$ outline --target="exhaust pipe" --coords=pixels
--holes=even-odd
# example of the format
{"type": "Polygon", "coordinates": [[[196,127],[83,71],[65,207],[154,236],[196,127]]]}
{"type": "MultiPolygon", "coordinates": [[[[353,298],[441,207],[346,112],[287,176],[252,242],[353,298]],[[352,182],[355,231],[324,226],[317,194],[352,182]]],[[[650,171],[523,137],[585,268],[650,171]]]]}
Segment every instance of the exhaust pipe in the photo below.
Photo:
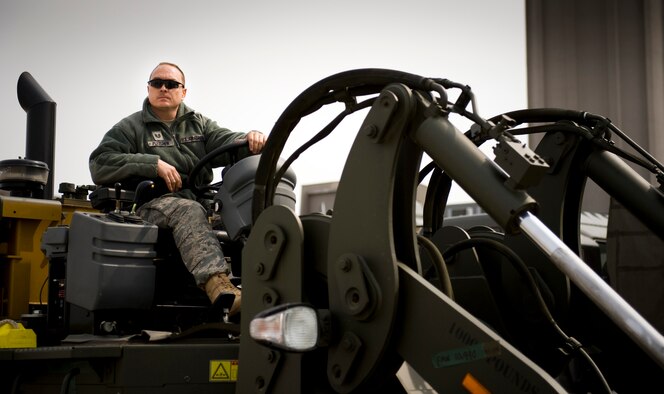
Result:
{"type": "Polygon", "coordinates": [[[26,149],[25,158],[43,162],[47,165],[49,170],[48,179],[44,189],[43,199],[53,199],[53,184],[55,141],[55,131],[56,103],[51,98],[28,72],[23,72],[19,78],[17,86],[18,101],[27,114],[26,145],[26,149]]]}

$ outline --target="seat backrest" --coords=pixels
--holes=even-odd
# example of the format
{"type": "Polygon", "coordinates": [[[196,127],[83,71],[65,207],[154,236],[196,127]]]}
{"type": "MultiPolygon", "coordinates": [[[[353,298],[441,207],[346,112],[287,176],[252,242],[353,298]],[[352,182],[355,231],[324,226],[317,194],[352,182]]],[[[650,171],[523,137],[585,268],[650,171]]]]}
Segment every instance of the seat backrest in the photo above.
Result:
{"type": "MultiPolygon", "coordinates": [[[[222,208],[220,215],[230,239],[236,239],[241,235],[249,230],[252,224],[252,201],[256,173],[261,156],[254,155],[244,158],[227,170],[224,175],[222,185],[213,200],[221,203],[222,208]]],[[[296,200],[294,190],[296,183],[296,174],[290,167],[278,183],[273,204],[286,206],[294,210],[296,200]]]]}

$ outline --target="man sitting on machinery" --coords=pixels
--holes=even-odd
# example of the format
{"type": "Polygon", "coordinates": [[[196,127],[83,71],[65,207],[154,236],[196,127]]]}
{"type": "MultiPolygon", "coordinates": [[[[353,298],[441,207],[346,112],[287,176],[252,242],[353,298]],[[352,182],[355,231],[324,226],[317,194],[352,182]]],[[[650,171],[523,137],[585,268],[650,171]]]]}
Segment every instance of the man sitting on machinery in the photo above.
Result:
{"type": "MultiPolygon", "coordinates": [[[[216,122],[194,111],[183,103],[186,93],[184,73],[176,64],[163,62],[158,64],[150,74],[147,88],[148,94],[141,110],[121,120],[106,133],[98,147],[91,153],[89,163],[92,179],[97,185],[107,185],[130,180],[157,179],[156,189],[165,193],[145,203],[136,212],[142,219],[159,227],[172,230],[175,242],[184,263],[200,287],[205,289],[211,303],[215,303],[223,293],[236,295],[228,315],[233,316],[240,310],[241,292],[229,279],[230,269],[224,258],[220,243],[211,231],[205,209],[197,200],[196,194],[187,187],[193,184],[206,184],[212,181],[213,175],[210,165],[202,169],[197,179],[188,179],[188,175],[200,159],[220,146],[242,139],[246,139],[248,148],[240,149],[239,158],[261,152],[267,138],[263,133],[254,130],[246,133],[233,132],[219,126],[216,122]]],[[[229,164],[229,155],[221,155],[211,162],[213,168],[229,164]]]]}

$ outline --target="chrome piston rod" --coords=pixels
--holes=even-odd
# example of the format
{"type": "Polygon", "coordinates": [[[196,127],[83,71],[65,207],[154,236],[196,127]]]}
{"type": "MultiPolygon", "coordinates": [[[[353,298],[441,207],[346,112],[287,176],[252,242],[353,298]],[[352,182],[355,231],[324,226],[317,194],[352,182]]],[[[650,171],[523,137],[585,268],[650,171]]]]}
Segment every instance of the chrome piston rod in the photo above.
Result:
{"type": "Polygon", "coordinates": [[[520,215],[519,226],[522,232],[544,252],[560,271],[564,273],[629,336],[662,367],[664,367],[664,337],[580,258],[534,215],[527,211],[520,215]]]}
{"type": "Polygon", "coordinates": [[[664,337],[636,311],[534,215],[530,213],[536,202],[523,191],[505,187],[506,174],[467,138],[444,116],[434,116],[423,121],[413,134],[414,139],[432,158],[447,173],[476,201],[481,205],[498,224],[509,234],[522,232],[546,254],[559,270],[565,274],[626,333],[664,369],[664,337]]]}

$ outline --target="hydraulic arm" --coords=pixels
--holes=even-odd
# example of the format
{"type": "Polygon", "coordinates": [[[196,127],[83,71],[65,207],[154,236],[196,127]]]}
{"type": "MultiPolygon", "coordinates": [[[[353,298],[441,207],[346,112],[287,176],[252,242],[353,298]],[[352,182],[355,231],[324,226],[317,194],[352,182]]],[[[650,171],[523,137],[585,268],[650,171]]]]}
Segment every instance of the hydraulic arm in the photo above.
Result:
{"type": "MultiPolygon", "coordinates": [[[[435,388],[447,392],[465,392],[474,383],[496,392],[566,392],[549,373],[423,278],[415,227],[415,193],[422,156],[425,152],[449,179],[456,181],[509,235],[525,234],[550,264],[573,282],[660,365],[664,367],[664,338],[591,269],[537,217],[539,204],[526,192],[549,167],[542,158],[526,148],[509,148],[534,167],[509,174],[481,152],[469,136],[458,131],[448,118],[454,111],[472,119],[483,132],[506,144],[515,143],[504,123],[487,121],[464,108],[474,98],[467,88],[454,105],[447,102],[446,87],[457,86],[445,80],[435,80],[387,70],[357,70],[333,76],[311,87],[293,102],[276,124],[259,166],[254,195],[254,217],[258,219],[249,239],[244,260],[250,267],[263,262],[262,254],[270,254],[270,275],[260,274],[250,283],[266,291],[247,292],[243,301],[244,314],[249,318],[269,306],[265,300],[279,299],[279,303],[307,303],[320,310],[329,310],[331,326],[327,345],[303,354],[281,352],[240,371],[240,391],[251,388],[269,392],[358,391],[392,384],[391,377],[404,360],[410,364],[435,388]],[[332,216],[300,217],[270,204],[273,184],[281,175],[274,169],[276,159],[299,118],[330,102],[343,101],[348,113],[368,105],[354,101],[356,96],[380,93],[368,101],[372,106],[357,134],[341,178],[332,216]],[[295,264],[302,264],[303,275],[294,275],[297,292],[281,290],[280,272],[301,272],[295,264]],[[292,252],[273,254],[270,234],[275,234],[279,250],[292,252]],[[326,365],[324,377],[319,369],[314,365],[326,365]],[[285,258],[293,253],[304,258],[285,258]]],[[[240,355],[257,354],[266,347],[243,337],[240,355]]],[[[305,146],[318,142],[340,121],[336,120],[305,146]]],[[[248,329],[249,319],[244,318],[242,330],[248,329]]]]}

